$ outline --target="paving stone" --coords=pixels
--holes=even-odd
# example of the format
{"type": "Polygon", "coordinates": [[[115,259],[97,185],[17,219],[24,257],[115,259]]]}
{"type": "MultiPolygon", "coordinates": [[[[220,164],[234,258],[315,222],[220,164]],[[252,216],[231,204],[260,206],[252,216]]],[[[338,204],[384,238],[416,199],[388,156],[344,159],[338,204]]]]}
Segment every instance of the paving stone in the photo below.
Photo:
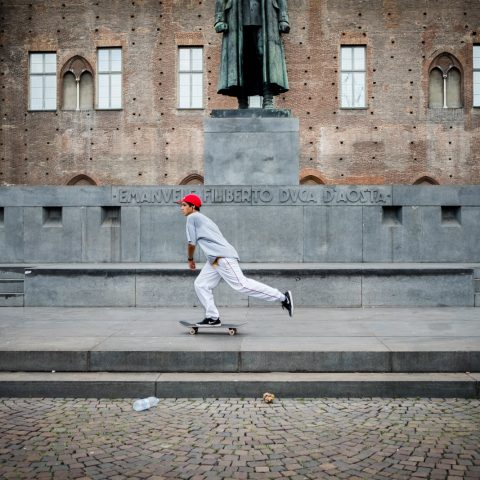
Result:
{"type": "Polygon", "coordinates": [[[480,401],[463,399],[329,399],[278,399],[270,406],[257,399],[162,399],[157,407],[143,412],[133,412],[131,399],[109,400],[99,399],[18,399],[2,398],[0,402],[0,478],[74,479],[223,479],[287,478],[294,479],[399,479],[428,478],[433,479],[480,478],[480,401]]]}

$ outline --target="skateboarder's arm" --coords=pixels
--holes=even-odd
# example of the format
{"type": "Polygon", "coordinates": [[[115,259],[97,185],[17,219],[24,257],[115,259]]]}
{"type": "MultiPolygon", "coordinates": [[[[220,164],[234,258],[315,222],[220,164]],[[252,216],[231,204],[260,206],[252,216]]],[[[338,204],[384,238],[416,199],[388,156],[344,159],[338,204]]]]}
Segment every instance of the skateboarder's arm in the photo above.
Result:
{"type": "Polygon", "coordinates": [[[191,270],[195,270],[196,268],[195,262],[193,258],[194,256],[195,249],[195,245],[188,243],[187,249],[188,261],[189,267],[191,270]]]}

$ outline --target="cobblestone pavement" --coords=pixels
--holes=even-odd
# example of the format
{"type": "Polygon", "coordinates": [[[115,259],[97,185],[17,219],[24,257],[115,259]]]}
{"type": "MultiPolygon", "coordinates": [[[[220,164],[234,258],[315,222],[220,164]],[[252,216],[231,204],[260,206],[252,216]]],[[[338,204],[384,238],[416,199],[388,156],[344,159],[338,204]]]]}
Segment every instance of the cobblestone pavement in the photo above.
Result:
{"type": "Polygon", "coordinates": [[[284,399],[267,405],[260,399],[161,399],[160,404],[148,411],[134,413],[131,400],[0,399],[0,478],[11,479],[75,478],[92,479],[163,479],[269,478],[314,479],[330,478],[389,479],[429,478],[434,479],[480,478],[480,401],[457,399],[375,399],[284,399]]]}

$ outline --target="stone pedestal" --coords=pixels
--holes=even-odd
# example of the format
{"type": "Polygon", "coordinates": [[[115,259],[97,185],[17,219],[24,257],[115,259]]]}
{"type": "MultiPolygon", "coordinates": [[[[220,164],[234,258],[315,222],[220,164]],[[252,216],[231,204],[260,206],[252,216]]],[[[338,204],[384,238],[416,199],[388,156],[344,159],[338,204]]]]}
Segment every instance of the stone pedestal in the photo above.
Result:
{"type": "Polygon", "coordinates": [[[299,122],[297,118],[291,118],[289,110],[277,110],[248,109],[244,110],[216,110],[212,112],[212,118],[206,119],[204,123],[205,145],[205,185],[298,185],[299,179],[299,122]]]}

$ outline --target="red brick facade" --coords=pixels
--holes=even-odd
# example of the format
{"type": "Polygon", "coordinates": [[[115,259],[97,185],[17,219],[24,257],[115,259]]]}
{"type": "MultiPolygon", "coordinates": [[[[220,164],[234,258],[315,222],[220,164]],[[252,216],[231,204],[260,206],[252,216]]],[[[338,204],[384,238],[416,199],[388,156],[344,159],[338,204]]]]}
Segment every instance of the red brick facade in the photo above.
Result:
{"type": "MultiPolygon", "coordinates": [[[[0,5],[1,39],[0,49],[1,133],[0,184],[58,185],[92,181],[100,185],[117,184],[176,184],[200,180],[203,173],[203,119],[214,108],[236,108],[236,101],[216,94],[221,37],[213,30],[214,0],[1,0],[0,5]],[[123,109],[112,111],[99,110],[63,111],[61,69],[74,55],[83,57],[96,73],[96,48],[110,46],[123,48],[123,109]],[[204,110],[181,110],[177,108],[177,47],[187,45],[204,47],[204,110]],[[57,52],[57,110],[53,112],[29,112],[29,52],[57,52]]],[[[291,91],[275,99],[277,107],[290,109],[300,120],[300,176],[308,181],[335,184],[412,184],[422,179],[439,184],[480,184],[480,108],[473,108],[473,45],[480,42],[480,11],[477,0],[439,0],[419,3],[415,0],[289,0],[290,32],[284,39],[291,91]],[[358,111],[339,108],[340,64],[340,46],[365,44],[367,52],[366,77],[367,108],[358,111]],[[461,67],[463,109],[429,109],[429,66],[442,51],[454,55],[461,67]]]]}

